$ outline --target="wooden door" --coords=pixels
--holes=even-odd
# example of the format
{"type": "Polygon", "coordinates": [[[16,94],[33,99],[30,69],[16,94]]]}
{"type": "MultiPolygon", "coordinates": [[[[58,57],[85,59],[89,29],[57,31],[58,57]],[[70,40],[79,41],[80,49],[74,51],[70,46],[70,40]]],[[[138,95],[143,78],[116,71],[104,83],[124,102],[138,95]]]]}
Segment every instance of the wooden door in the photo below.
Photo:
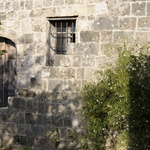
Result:
{"type": "Polygon", "coordinates": [[[5,50],[7,51],[4,55],[0,56],[0,107],[6,107],[7,105],[7,100],[9,96],[13,96],[15,95],[16,83],[16,47],[14,43],[10,40],[9,39],[0,37],[0,50],[5,50]]]}

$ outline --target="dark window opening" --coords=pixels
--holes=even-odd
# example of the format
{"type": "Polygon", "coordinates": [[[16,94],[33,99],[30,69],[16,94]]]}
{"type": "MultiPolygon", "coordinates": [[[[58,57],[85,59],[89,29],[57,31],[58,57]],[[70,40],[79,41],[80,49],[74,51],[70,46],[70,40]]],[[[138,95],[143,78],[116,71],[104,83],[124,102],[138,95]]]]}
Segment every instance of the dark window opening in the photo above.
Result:
{"type": "Polygon", "coordinates": [[[72,17],[68,18],[49,18],[50,24],[50,49],[54,51],[56,55],[57,54],[66,54],[67,52],[67,44],[70,43],[75,43],[76,41],[76,17],[72,17]]]}

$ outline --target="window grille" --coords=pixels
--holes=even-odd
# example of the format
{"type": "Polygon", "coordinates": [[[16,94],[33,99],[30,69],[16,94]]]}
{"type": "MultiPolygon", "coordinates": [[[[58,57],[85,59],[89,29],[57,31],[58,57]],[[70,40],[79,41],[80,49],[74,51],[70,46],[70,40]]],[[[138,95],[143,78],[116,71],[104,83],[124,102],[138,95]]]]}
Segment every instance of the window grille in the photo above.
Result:
{"type": "Polygon", "coordinates": [[[75,43],[76,41],[76,17],[73,17],[69,18],[49,18],[50,24],[50,50],[51,48],[54,52],[55,50],[55,54],[66,54],[67,52],[67,43],[75,43]]]}

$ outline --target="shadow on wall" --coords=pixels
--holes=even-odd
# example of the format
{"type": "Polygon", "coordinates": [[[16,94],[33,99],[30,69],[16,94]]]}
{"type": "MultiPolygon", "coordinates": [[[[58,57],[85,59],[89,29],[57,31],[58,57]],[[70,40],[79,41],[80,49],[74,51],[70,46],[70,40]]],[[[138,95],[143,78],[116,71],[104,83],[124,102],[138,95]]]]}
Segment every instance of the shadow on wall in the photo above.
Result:
{"type": "Polygon", "coordinates": [[[1,116],[0,114],[1,124],[1,132],[0,136],[1,140],[1,147],[13,149],[16,148],[16,149],[33,150],[37,150],[41,149],[46,150],[55,149],[70,150],[77,149],[78,144],[75,138],[76,134],[80,132],[80,128],[76,113],[80,105],[80,93],[76,91],[72,92],[70,90],[64,89],[60,90],[60,84],[51,92],[43,92],[36,95],[34,91],[28,90],[23,90],[18,93],[18,97],[14,98],[9,98],[8,105],[8,109],[1,110],[1,116]]]}
{"type": "Polygon", "coordinates": [[[130,104],[129,125],[129,150],[131,149],[134,150],[140,150],[144,149],[145,150],[149,150],[150,148],[150,56],[142,54],[139,56],[134,56],[132,64],[133,69],[134,68],[130,73],[130,84],[129,82],[130,88],[130,104]]]}

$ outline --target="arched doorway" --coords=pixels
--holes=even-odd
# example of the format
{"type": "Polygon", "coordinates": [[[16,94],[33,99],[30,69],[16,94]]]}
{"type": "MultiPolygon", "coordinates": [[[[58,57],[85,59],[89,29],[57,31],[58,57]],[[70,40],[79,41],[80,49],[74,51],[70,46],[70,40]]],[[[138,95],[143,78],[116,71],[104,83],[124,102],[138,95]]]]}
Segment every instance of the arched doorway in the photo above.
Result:
{"type": "Polygon", "coordinates": [[[0,50],[5,50],[7,51],[4,55],[0,56],[0,107],[6,107],[7,105],[8,98],[9,96],[13,96],[15,95],[16,83],[16,52],[16,46],[14,42],[9,39],[4,37],[0,37],[0,50]]]}

